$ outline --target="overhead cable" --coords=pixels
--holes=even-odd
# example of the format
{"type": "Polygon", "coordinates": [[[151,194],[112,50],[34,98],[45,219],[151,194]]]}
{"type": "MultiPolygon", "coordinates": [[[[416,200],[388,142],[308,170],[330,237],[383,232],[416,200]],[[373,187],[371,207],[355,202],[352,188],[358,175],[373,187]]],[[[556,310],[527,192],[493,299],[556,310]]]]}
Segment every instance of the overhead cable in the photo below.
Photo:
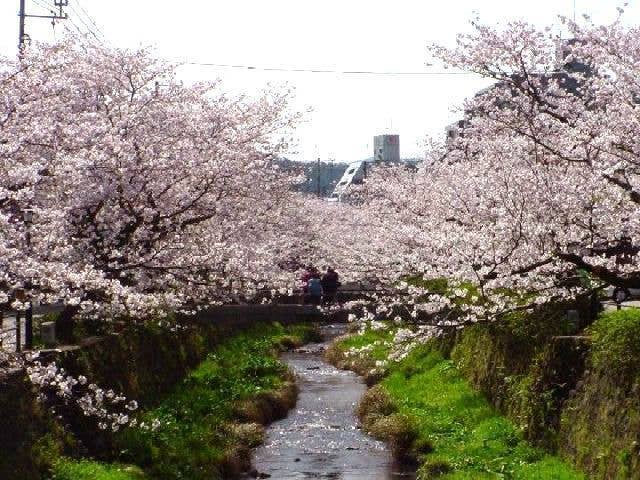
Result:
{"type": "Polygon", "coordinates": [[[438,71],[380,71],[358,70],[339,70],[316,68],[275,67],[262,67],[247,65],[223,64],[204,62],[198,62],[188,61],[181,64],[188,65],[235,69],[240,69],[258,71],[289,72],[296,73],[314,73],[329,74],[352,75],[396,76],[417,76],[440,75],[468,75],[472,72],[438,71]]]}
{"type": "Polygon", "coordinates": [[[78,7],[83,13],[86,18],[91,22],[97,31],[102,37],[106,39],[106,37],[103,32],[102,30],[87,11],[82,5],[79,0],[75,0],[75,3],[78,7]]]}
{"type": "Polygon", "coordinates": [[[74,7],[72,3],[70,3],[69,6],[74,13],[76,18],[82,23],[88,32],[89,33],[100,43],[104,43],[105,41],[104,36],[102,39],[98,37],[91,26],[87,24],[83,18],[79,13],[74,7]]]}

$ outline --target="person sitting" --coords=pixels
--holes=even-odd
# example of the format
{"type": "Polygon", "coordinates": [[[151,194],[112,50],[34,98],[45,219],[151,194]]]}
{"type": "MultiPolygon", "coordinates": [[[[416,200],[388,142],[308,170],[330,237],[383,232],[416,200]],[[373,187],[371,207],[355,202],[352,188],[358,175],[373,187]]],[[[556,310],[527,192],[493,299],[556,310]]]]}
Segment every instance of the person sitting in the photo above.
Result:
{"type": "Polygon", "coordinates": [[[305,303],[316,305],[319,305],[321,302],[323,292],[322,285],[319,275],[316,274],[309,279],[307,283],[307,294],[305,297],[305,303]]]}

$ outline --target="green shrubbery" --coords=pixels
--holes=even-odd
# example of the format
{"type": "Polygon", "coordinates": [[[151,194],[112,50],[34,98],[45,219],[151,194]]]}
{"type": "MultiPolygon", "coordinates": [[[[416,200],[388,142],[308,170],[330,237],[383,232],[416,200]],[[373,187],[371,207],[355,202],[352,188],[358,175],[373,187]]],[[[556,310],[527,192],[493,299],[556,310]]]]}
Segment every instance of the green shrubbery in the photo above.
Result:
{"type": "MultiPolygon", "coordinates": [[[[584,299],[572,304],[549,304],[536,309],[508,314],[494,323],[469,327],[428,347],[421,347],[399,364],[391,364],[378,389],[385,392],[393,403],[385,403],[388,417],[407,416],[418,434],[412,453],[426,450],[415,446],[417,441],[434,448],[433,452],[420,456],[424,461],[421,471],[425,479],[439,475],[443,478],[496,478],[502,473],[507,478],[559,479],[580,477],[555,457],[548,456],[524,442],[524,438],[549,451],[558,452],[593,478],[634,478],[640,470],[640,448],[637,441],[640,424],[638,392],[640,388],[640,308],[604,312],[580,335],[574,336],[577,326],[567,323],[567,309],[577,309],[582,313],[578,327],[588,324],[595,309],[584,299]],[[496,414],[498,410],[508,417],[509,421],[496,414]]],[[[360,347],[388,337],[388,333],[370,332],[341,342],[334,348],[336,356],[349,347],[360,347]]],[[[371,359],[360,359],[354,365],[371,365],[372,359],[383,360],[387,353],[379,345],[369,351],[371,359]]],[[[384,424],[368,407],[367,412],[376,423],[370,430],[385,439],[384,424]]],[[[353,361],[349,357],[340,364],[351,368],[353,361]]],[[[397,430],[398,422],[388,424],[397,430]]]]}
{"type": "Polygon", "coordinates": [[[553,461],[542,452],[529,446],[522,438],[518,429],[504,417],[496,413],[486,400],[466,383],[452,363],[427,347],[418,347],[381,383],[398,405],[399,412],[413,417],[420,440],[433,444],[434,453],[426,455],[423,471],[425,478],[429,478],[435,472],[446,474],[443,478],[475,478],[490,474],[487,478],[535,478],[534,472],[548,471],[550,476],[537,478],[581,478],[567,466],[553,461]],[[408,366],[418,372],[408,377],[401,371],[408,366]]]}
{"type": "Polygon", "coordinates": [[[376,383],[381,377],[381,371],[375,369],[377,361],[385,360],[388,355],[390,342],[392,341],[395,331],[392,327],[388,328],[375,330],[369,329],[358,335],[350,335],[338,342],[334,342],[327,350],[325,357],[328,361],[340,368],[351,370],[364,377],[366,383],[370,386],[376,383]],[[345,356],[344,352],[351,349],[357,350],[363,347],[369,348],[366,353],[345,356]]]}

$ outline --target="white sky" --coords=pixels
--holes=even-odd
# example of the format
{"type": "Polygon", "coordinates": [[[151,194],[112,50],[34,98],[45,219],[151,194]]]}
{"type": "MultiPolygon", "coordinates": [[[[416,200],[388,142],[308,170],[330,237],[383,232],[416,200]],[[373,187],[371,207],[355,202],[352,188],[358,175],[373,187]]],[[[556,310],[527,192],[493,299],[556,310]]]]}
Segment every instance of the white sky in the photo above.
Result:
{"type": "MultiPolygon", "coordinates": [[[[539,25],[557,24],[557,14],[572,16],[574,0],[453,0],[445,1],[411,0],[380,1],[376,0],[184,0],[180,2],[161,0],[69,0],[67,11],[74,24],[84,31],[93,26],[84,15],[82,8],[93,18],[110,43],[119,47],[155,46],[158,55],[178,60],[263,67],[315,68],[337,70],[398,71],[428,71],[426,45],[433,42],[453,44],[456,33],[466,31],[474,11],[486,23],[504,23],[513,19],[524,19],[539,25]]],[[[404,158],[422,156],[425,135],[444,135],[444,127],[459,116],[450,110],[484,85],[483,80],[466,75],[396,76],[383,77],[377,76],[300,73],[185,66],[179,72],[184,81],[221,78],[227,89],[254,94],[268,83],[279,85],[285,82],[297,91],[293,107],[297,110],[313,109],[296,133],[298,145],[289,157],[309,160],[317,158],[353,161],[371,156],[372,136],[382,133],[399,133],[401,140],[401,154],[404,158]]],[[[0,0],[0,55],[16,55],[19,0],[0,0]]],[[[618,0],[576,0],[577,16],[588,13],[595,22],[606,23],[615,18],[618,0]]],[[[26,32],[36,41],[54,41],[54,32],[47,20],[27,19],[26,32]]],[[[28,13],[42,14],[46,12],[40,5],[52,5],[55,0],[26,0],[28,13]]],[[[640,23],[640,7],[632,1],[624,17],[628,23],[640,23]]],[[[63,33],[60,23],[56,28],[58,37],[63,33]]]]}

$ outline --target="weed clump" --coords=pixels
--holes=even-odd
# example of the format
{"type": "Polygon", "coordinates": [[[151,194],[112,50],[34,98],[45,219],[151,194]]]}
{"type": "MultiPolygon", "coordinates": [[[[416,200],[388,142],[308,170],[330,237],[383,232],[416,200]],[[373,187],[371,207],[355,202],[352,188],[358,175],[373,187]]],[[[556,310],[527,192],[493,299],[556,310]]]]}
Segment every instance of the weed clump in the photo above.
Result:
{"type": "Polygon", "coordinates": [[[353,371],[364,378],[366,385],[371,386],[379,382],[386,375],[384,369],[378,367],[378,362],[386,360],[390,352],[395,328],[373,329],[369,328],[363,332],[353,335],[348,335],[338,339],[332,343],[325,353],[325,359],[336,367],[353,371]]]}
{"type": "Polygon", "coordinates": [[[379,417],[384,417],[396,412],[397,408],[388,392],[385,389],[378,385],[368,389],[359,403],[357,413],[362,422],[366,425],[374,421],[379,417]]]}
{"type": "Polygon", "coordinates": [[[415,426],[409,417],[403,414],[394,413],[390,415],[379,417],[369,424],[367,431],[374,437],[385,441],[390,447],[394,457],[402,461],[415,461],[415,453],[413,449],[413,444],[417,437],[415,426]]]}
{"type": "Polygon", "coordinates": [[[267,425],[273,421],[284,417],[291,408],[295,405],[297,397],[297,389],[295,385],[292,381],[286,381],[276,390],[262,391],[251,397],[238,402],[234,409],[234,417],[240,421],[267,425]]]}
{"type": "Polygon", "coordinates": [[[421,478],[425,479],[429,479],[436,478],[443,475],[447,474],[453,471],[453,467],[451,465],[447,460],[439,459],[430,459],[425,462],[420,469],[421,478]]]}
{"type": "MultiPolygon", "coordinates": [[[[389,394],[380,386],[374,386],[367,391],[359,404],[357,412],[365,430],[375,438],[387,442],[396,458],[403,460],[414,460],[417,452],[414,445],[417,435],[414,425],[408,416],[397,413],[397,408],[389,394]]],[[[424,449],[425,445],[421,444],[420,449],[424,449]]]]}
{"type": "Polygon", "coordinates": [[[255,448],[263,443],[265,432],[264,426],[258,423],[233,423],[228,426],[229,433],[238,440],[238,442],[250,448],[255,448]]]}
{"type": "Polygon", "coordinates": [[[280,339],[279,344],[280,349],[284,351],[289,351],[299,347],[302,343],[299,338],[290,335],[286,335],[280,339]]]}

